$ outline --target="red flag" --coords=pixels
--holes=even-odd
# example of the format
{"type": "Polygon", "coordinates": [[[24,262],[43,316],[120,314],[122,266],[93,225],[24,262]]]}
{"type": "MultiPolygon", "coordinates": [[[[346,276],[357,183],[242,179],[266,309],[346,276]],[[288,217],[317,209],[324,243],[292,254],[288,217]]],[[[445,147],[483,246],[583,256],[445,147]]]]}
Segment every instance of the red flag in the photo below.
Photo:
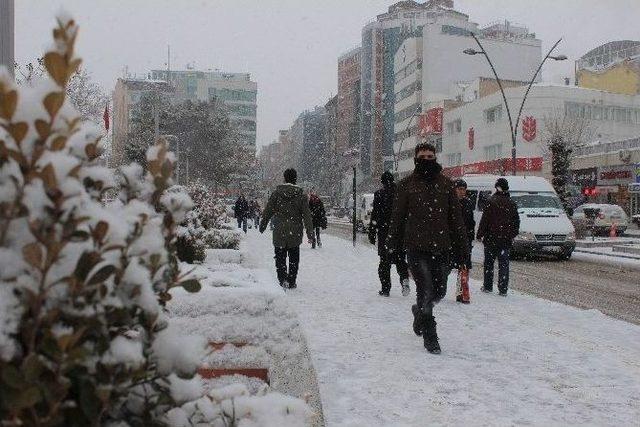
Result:
{"type": "Polygon", "coordinates": [[[105,129],[108,131],[109,129],[110,118],[109,115],[109,106],[108,102],[107,102],[103,116],[105,129]]]}

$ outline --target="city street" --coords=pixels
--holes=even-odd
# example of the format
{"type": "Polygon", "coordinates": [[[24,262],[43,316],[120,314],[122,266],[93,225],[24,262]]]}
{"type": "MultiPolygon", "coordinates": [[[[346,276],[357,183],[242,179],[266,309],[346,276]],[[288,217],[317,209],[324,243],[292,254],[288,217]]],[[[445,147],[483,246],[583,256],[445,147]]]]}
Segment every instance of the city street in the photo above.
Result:
{"type": "MultiPolygon", "coordinates": [[[[640,325],[640,283],[638,270],[612,265],[599,264],[572,259],[566,262],[544,259],[532,260],[512,261],[510,286],[514,289],[539,297],[585,309],[596,309],[610,316],[640,325]]],[[[482,274],[482,248],[476,248],[473,259],[474,266],[471,277],[480,281],[482,274]]],[[[351,230],[345,226],[331,224],[328,229],[329,234],[351,239],[351,230]]],[[[358,244],[370,245],[365,234],[358,232],[358,244]]],[[[472,294],[479,292],[477,288],[471,290],[472,294]]]]}

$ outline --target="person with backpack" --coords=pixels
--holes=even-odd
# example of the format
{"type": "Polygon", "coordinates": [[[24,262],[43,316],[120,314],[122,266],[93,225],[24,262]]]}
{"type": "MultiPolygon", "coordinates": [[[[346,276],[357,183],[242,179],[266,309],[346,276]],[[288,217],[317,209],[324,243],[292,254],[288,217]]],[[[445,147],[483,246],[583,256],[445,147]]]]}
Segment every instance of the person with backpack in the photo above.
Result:
{"type": "Polygon", "coordinates": [[[259,230],[263,234],[271,220],[273,227],[273,241],[277,276],[280,284],[285,289],[293,289],[297,287],[297,277],[300,259],[300,247],[305,229],[309,241],[313,246],[315,242],[312,219],[307,197],[305,195],[302,188],[297,186],[297,173],[295,169],[287,169],[284,173],[284,184],[279,185],[271,195],[263,212],[259,230]]]}
{"type": "Polygon", "coordinates": [[[489,200],[483,211],[476,238],[484,243],[484,278],[482,291],[489,293],[493,291],[494,271],[495,260],[498,259],[498,288],[500,296],[507,296],[509,280],[509,257],[513,239],[519,234],[520,220],[516,203],[510,198],[508,180],[502,177],[495,182],[496,192],[489,200]]]}

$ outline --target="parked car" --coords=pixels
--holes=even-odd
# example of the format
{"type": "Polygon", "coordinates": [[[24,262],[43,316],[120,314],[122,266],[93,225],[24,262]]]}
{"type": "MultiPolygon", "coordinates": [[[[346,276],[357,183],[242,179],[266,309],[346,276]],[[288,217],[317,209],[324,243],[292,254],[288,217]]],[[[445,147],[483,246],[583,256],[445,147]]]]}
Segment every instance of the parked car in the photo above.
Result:
{"type": "MultiPolygon", "coordinates": [[[[511,197],[518,207],[518,212],[520,219],[520,234],[514,239],[512,251],[514,257],[524,255],[544,253],[554,255],[559,259],[566,260],[570,258],[575,248],[575,230],[564,209],[552,185],[545,178],[534,176],[503,176],[508,180],[511,197]]],[[[484,208],[495,190],[494,185],[499,176],[493,175],[478,175],[473,174],[462,176],[468,185],[467,194],[474,206],[476,223],[479,223],[484,208]]]]}
{"type": "Polygon", "coordinates": [[[589,203],[578,206],[574,211],[573,216],[574,221],[589,221],[588,214],[593,215],[593,225],[589,224],[593,229],[596,234],[606,235],[610,233],[612,226],[616,224],[616,231],[617,235],[622,234],[628,227],[628,217],[622,208],[618,205],[589,203]]]}
{"type": "Polygon", "coordinates": [[[636,224],[639,228],[640,226],[640,214],[636,214],[632,216],[632,222],[636,224]]]}

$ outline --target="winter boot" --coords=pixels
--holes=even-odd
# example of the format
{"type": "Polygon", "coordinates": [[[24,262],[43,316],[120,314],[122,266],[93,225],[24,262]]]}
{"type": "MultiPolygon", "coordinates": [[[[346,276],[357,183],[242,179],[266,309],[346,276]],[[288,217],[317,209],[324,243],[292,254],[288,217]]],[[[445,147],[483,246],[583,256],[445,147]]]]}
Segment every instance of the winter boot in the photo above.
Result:
{"type": "Polygon", "coordinates": [[[436,354],[441,354],[441,349],[439,345],[436,329],[437,324],[434,317],[431,315],[429,316],[425,316],[423,337],[424,339],[424,346],[429,353],[436,354]]]}
{"type": "Polygon", "coordinates": [[[413,304],[415,305],[412,305],[411,309],[413,316],[413,329],[414,333],[418,336],[422,335],[422,314],[418,306],[419,305],[413,304]]]}
{"type": "Polygon", "coordinates": [[[380,290],[378,294],[378,295],[386,297],[389,297],[390,295],[390,293],[386,291],[382,290],[380,290]]]}
{"type": "Polygon", "coordinates": [[[401,281],[401,292],[403,296],[408,296],[410,293],[410,283],[408,278],[401,281]]]}

